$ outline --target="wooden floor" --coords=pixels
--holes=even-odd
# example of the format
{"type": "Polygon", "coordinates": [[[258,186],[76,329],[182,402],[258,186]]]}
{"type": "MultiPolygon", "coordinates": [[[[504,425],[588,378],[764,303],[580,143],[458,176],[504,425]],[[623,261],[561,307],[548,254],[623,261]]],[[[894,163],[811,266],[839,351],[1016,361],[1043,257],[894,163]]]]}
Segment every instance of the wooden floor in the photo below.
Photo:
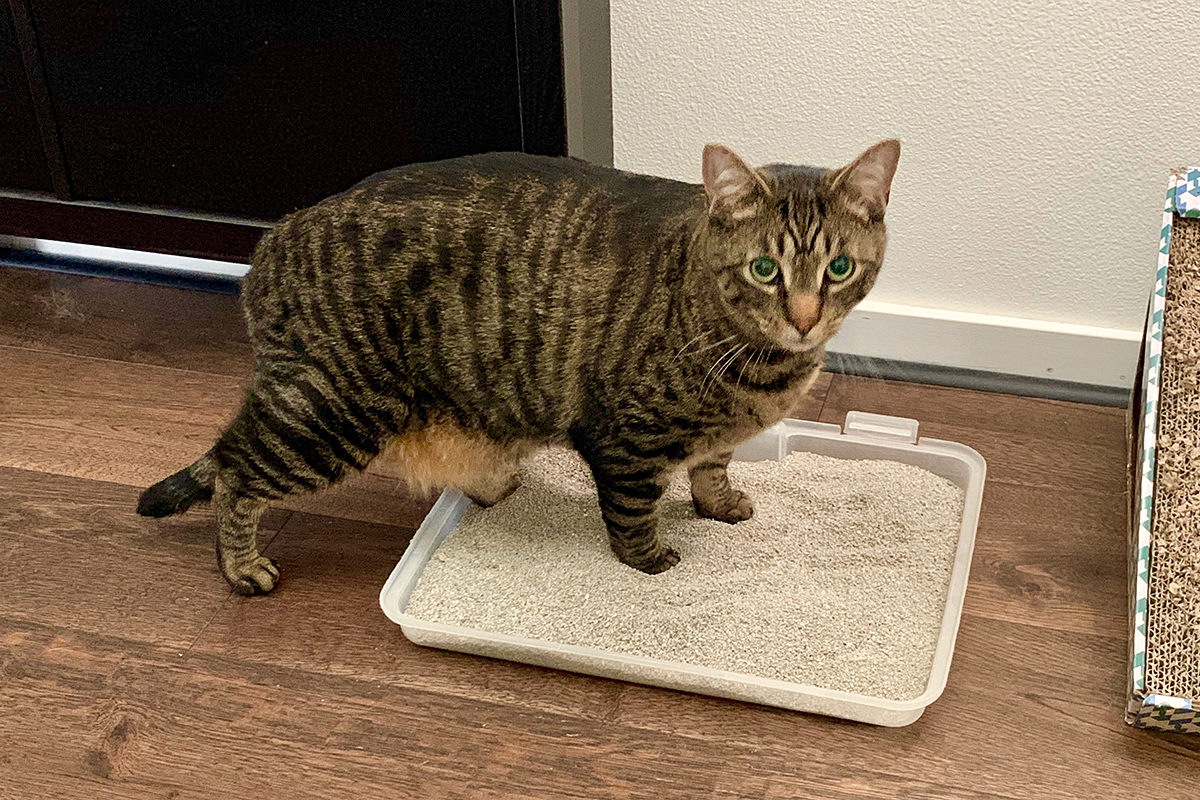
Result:
{"type": "Polygon", "coordinates": [[[409,643],[379,609],[376,595],[429,504],[396,491],[395,481],[370,473],[330,493],[271,511],[263,526],[263,544],[285,573],[275,594],[254,600],[232,596],[215,570],[212,515],[204,509],[170,521],[148,521],[131,513],[139,489],[202,454],[235,405],[250,360],[235,301],[228,296],[0,268],[0,797],[6,798],[571,798],[1102,798],[1195,796],[1200,739],[1128,729],[1122,721],[1126,657],[1123,415],[1121,410],[860,378],[823,378],[800,414],[835,423],[853,409],[918,417],[925,435],[967,443],[988,458],[989,475],[969,589],[948,689],[914,726],[882,729],[726,701],[420,648],[409,643]]]}

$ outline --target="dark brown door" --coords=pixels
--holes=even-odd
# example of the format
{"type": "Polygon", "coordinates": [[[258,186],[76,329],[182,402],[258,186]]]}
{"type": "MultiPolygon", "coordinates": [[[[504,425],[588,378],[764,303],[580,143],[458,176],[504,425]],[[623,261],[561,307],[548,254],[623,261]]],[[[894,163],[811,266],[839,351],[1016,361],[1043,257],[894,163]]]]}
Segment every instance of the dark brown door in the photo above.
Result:
{"type": "Polygon", "coordinates": [[[12,19],[8,14],[0,14],[0,155],[0,186],[48,193],[52,191],[51,179],[35,115],[30,89],[24,77],[21,54],[12,19]]]}
{"type": "MultiPolygon", "coordinates": [[[[269,220],[346,188],[372,172],[407,163],[501,149],[562,155],[565,150],[558,4],[479,0],[468,2],[403,2],[399,0],[347,0],[341,3],[129,0],[10,0],[20,40],[22,11],[28,15],[26,38],[35,38],[37,64],[25,56],[23,77],[37,83],[39,66],[49,103],[36,122],[27,96],[22,118],[0,122],[0,142],[19,136],[28,154],[20,174],[0,174],[0,188],[47,190],[53,184],[41,140],[58,148],[69,199],[269,220]]],[[[4,41],[6,64],[21,66],[10,26],[4,41]]],[[[0,80],[0,92],[30,94],[22,80],[0,80]]],[[[181,242],[178,252],[199,252],[194,242],[181,242]]],[[[30,234],[28,219],[18,232],[30,234]]]]}

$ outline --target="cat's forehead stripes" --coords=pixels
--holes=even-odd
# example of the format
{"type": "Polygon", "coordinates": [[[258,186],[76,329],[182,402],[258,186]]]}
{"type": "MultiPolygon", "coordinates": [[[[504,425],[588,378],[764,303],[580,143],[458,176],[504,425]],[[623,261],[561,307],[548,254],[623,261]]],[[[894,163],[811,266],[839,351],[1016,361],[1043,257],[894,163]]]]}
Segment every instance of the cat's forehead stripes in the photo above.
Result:
{"type": "Polygon", "coordinates": [[[793,282],[793,278],[796,272],[793,261],[789,259],[781,264],[780,267],[782,275],[782,281],[784,286],[791,286],[793,282]]]}
{"type": "Polygon", "coordinates": [[[773,247],[773,253],[786,261],[790,261],[795,258],[799,252],[796,238],[785,228],[779,232],[773,247]]]}
{"type": "MultiPolygon", "coordinates": [[[[763,242],[762,250],[777,258],[785,287],[793,291],[820,292],[825,281],[825,267],[828,260],[835,256],[842,244],[840,238],[825,226],[825,202],[811,187],[782,193],[778,203],[779,227],[763,242]]],[[[771,287],[758,287],[769,291],[771,287]]]]}
{"type": "Polygon", "coordinates": [[[787,193],[780,206],[783,224],[783,230],[780,237],[790,250],[789,258],[794,258],[801,250],[801,241],[797,231],[796,222],[796,213],[795,204],[791,193],[787,193]]]}
{"type": "Polygon", "coordinates": [[[828,235],[824,229],[825,207],[824,200],[810,188],[803,191],[795,191],[787,193],[779,204],[779,209],[783,227],[780,240],[790,240],[794,253],[806,255],[815,253],[820,256],[828,253],[829,243],[828,235]]]}

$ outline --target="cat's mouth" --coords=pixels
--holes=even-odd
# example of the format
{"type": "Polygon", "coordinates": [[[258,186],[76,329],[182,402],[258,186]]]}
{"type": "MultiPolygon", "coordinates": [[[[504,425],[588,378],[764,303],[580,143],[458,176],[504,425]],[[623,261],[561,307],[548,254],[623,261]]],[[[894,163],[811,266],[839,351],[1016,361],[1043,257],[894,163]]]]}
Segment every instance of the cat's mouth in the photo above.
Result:
{"type": "Polygon", "coordinates": [[[777,346],[792,352],[800,353],[810,351],[823,345],[826,337],[822,335],[824,328],[823,323],[819,323],[806,334],[801,333],[796,327],[781,320],[764,320],[756,316],[755,320],[762,334],[777,346]]]}

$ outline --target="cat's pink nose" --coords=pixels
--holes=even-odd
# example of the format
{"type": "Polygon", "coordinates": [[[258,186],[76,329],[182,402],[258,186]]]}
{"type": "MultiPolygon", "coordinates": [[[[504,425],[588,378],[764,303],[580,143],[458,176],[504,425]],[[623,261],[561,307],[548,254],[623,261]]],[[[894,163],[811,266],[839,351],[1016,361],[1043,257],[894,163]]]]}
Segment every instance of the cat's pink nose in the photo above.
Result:
{"type": "Polygon", "coordinates": [[[807,333],[820,321],[821,311],[821,300],[818,295],[810,293],[795,293],[789,295],[787,303],[787,314],[789,321],[802,335],[807,333]]]}

